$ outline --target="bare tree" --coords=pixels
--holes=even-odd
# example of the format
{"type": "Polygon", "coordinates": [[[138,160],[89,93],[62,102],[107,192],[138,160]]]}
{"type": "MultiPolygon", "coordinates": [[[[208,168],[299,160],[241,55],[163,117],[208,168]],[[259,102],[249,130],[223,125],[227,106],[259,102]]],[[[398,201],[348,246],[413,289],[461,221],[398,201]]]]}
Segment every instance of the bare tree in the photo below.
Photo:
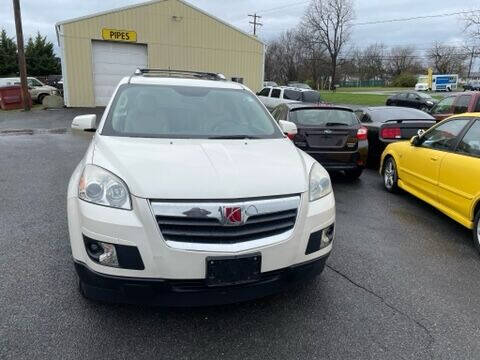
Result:
{"type": "Polygon", "coordinates": [[[283,33],[276,39],[272,41],[268,45],[265,60],[265,73],[266,79],[278,82],[279,83],[286,83],[292,80],[299,80],[299,76],[301,69],[305,62],[302,54],[301,47],[298,41],[296,32],[294,30],[290,30],[283,33]]]}
{"type": "Polygon", "coordinates": [[[422,65],[419,60],[419,59],[415,54],[415,47],[411,46],[398,46],[391,48],[390,53],[386,56],[387,64],[387,70],[390,76],[394,77],[399,75],[403,73],[409,73],[414,74],[419,72],[423,72],[422,65]]]}
{"type": "Polygon", "coordinates": [[[469,55],[462,50],[460,50],[453,46],[448,46],[442,45],[438,42],[435,42],[432,46],[427,52],[427,56],[429,60],[430,64],[436,73],[445,74],[457,73],[461,73],[465,71],[465,61],[468,56],[469,55]]]}
{"type": "Polygon", "coordinates": [[[386,52],[386,46],[381,43],[376,43],[368,46],[362,50],[356,49],[353,54],[353,59],[355,66],[357,74],[360,80],[381,79],[385,79],[385,70],[384,59],[386,52]]]}
{"type": "Polygon", "coordinates": [[[331,86],[335,85],[337,73],[338,60],[345,45],[350,40],[350,32],[354,15],[353,5],[352,0],[312,0],[304,16],[303,23],[304,28],[309,32],[313,40],[326,49],[330,58],[330,66],[331,86]]]}
{"type": "Polygon", "coordinates": [[[465,30],[469,35],[478,39],[480,39],[480,12],[476,11],[472,11],[472,12],[464,16],[465,30]]]}

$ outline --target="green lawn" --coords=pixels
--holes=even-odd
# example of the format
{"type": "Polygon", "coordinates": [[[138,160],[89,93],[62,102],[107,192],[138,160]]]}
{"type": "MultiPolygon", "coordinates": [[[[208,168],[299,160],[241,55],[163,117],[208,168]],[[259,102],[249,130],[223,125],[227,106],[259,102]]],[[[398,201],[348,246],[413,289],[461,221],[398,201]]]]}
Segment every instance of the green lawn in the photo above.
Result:
{"type": "Polygon", "coordinates": [[[379,91],[395,91],[412,90],[412,88],[391,87],[340,87],[336,90],[339,92],[350,92],[379,91]]]}
{"type": "Polygon", "coordinates": [[[338,92],[335,93],[326,91],[327,92],[321,92],[322,99],[330,103],[337,104],[346,104],[357,105],[372,106],[385,105],[386,100],[389,95],[368,94],[353,94],[338,92]]]}

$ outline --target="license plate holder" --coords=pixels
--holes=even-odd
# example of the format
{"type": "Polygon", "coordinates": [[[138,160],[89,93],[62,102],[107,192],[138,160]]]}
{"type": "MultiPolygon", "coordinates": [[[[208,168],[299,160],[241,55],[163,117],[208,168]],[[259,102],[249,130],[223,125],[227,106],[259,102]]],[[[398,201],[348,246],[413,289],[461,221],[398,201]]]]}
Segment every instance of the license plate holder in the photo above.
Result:
{"type": "Polygon", "coordinates": [[[261,266],[261,253],[255,253],[253,254],[249,254],[237,256],[209,257],[206,258],[206,281],[208,286],[221,286],[242,284],[256,281],[260,278],[261,266]]]}

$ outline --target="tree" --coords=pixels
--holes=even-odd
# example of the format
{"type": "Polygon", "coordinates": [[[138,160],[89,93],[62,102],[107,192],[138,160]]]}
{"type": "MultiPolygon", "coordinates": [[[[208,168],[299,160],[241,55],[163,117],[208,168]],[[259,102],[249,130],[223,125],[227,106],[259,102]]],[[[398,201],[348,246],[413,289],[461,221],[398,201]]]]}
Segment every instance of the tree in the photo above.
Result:
{"type": "Polygon", "coordinates": [[[387,70],[390,76],[393,78],[403,73],[410,73],[414,74],[417,73],[424,72],[423,66],[415,55],[415,47],[411,46],[398,46],[392,48],[386,58],[387,60],[387,70]]]}
{"type": "Polygon", "coordinates": [[[47,41],[46,37],[42,37],[38,31],[37,34],[33,40],[30,36],[25,49],[25,53],[27,66],[27,72],[30,76],[49,75],[61,74],[61,67],[59,58],[55,56],[53,49],[53,43],[47,41]]]}
{"type": "Polygon", "coordinates": [[[465,71],[465,61],[468,55],[468,54],[461,50],[460,50],[453,46],[447,46],[443,45],[436,41],[432,46],[427,52],[427,56],[429,60],[431,66],[436,73],[441,74],[459,74],[465,71]]]}
{"type": "Polygon", "coordinates": [[[338,60],[346,43],[349,41],[354,13],[352,0],[312,0],[304,16],[303,25],[311,35],[313,40],[317,42],[322,47],[326,49],[330,58],[330,65],[331,87],[336,83],[338,60]]]}
{"type": "Polygon", "coordinates": [[[326,49],[330,57],[330,68],[331,86],[335,85],[337,74],[338,59],[345,45],[350,40],[350,32],[354,15],[352,0],[312,0],[304,16],[303,25],[318,44],[326,49]]]}
{"type": "Polygon", "coordinates": [[[469,34],[471,36],[477,39],[480,39],[480,12],[476,11],[478,12],[472,12],[468,14],[464,17],[465,29],[469,34]]]}
{"type": "Polygon", "coordinates": [[[386,46],[381,43],[376,43],[368,46],[362,50],[358,50],[358,49],[353,52],[353,60],[356,72],[360,80],[369,80],[378,78],[383,79],[385,78],[385,72],[384,59],[386,51],[386,46]]]}
{"type": "Polygon", "coordinates": [[[12,75],[16,75],[18,70],[17,48],[13,38],[8,37],[6,32],[3,28],[0,34],[0,75],[7,76],[12,75]]]}

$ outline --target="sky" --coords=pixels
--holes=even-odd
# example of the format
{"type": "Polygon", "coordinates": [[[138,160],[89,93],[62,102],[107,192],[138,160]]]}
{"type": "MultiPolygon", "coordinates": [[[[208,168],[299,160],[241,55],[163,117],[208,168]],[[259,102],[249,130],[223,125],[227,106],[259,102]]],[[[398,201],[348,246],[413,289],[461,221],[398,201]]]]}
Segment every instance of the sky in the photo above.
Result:
{"type": "MultiPolygon", "coordinates": [[[[459,16],[435,18],[392,23],[369,25],[358,25],[353,28],[351,45],[361,48],[376,42],[382,42],[388,46],[407,45],[415,45],[419,53],[427,48],[435,41],[450,45],[460,45],[465,37],[462,22],[459,16]]],[[[256,12],[262,16],[263,27],[260,28],[258,36],[267,42],[283,31],[297,27],[310,1],[300,0],[295,1],[289,0],[189,0],[190,3],[251,34],[252,28],[247,15],[256,12]]],[[[39,31],[57,46],[54,26],[56,22],[142,2],[142,0],[50,0],[46,1],[30,0],[21,0],[24,34],[25,39],[39,31]]],[[[462,0],[353,0],[356,14],[355,22],[364,22],[447,13],[476,9],[480,9],[480,1],[462,0]]],[[[5,28],[11,37],[15,35],[12,0],[0,0],[0,28],[5,28]]]]}

